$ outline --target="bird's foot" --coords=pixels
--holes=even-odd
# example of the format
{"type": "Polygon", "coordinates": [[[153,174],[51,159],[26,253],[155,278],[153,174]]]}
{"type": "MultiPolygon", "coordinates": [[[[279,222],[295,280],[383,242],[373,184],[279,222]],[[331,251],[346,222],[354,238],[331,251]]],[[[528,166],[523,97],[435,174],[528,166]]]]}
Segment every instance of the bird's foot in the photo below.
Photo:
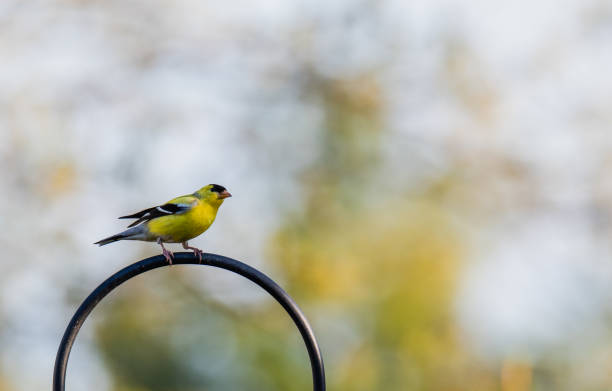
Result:
{"type": "Polygon", "coordinates": [[[202,256],[203,252],[202,250],[195,247],[189,246],[187,242],[183,242],[182,245],[184,249],[188,249],[193,250],[194,255],[195,255],[198,257],[200,265],[202,262],[202,256]]]}
{"type": "Polygon", "coordinates": [[[172,260],[174,256],[172,252],[166,249],[161,238],[159,238],[158,237],[157,242],[162,248],[162,253],[166,260],[171,267],[172,263],[173,265],[172,260]]]}
{"type": "Polygon", "coordinates": [[[202,262],[202,257],[203,251],[197,248],[192,248],[194,255],[197,255],[200,265],[202,262]]]}
{"type": "Polygon", "coordinates": [[[162,248],[162,253],[165,258],[170,266],[173,264],[172,261],[172,260],[174,256],[172,252],[164,248],[162,248]]]}

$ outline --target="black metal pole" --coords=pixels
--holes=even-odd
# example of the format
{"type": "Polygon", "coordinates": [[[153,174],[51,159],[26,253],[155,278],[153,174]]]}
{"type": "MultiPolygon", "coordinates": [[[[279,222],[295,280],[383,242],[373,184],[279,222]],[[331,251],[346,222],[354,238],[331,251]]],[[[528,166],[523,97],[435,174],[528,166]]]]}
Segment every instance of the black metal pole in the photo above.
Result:
{"type": "MultiPolygon", "coordinates": [[[[325,391],[325,376],[322,356],[312,329],[307,320],[297,305],[287,293],[271,279],[256,269],[239,261],[219,255],[203,253],[201,264],[225,269],[238,274],[252,281],[261,287],[277,300],[290,315],[302,336],[308,352],[311,364],[314,391],[325,391]]],[[[98,303],[110,292],[119,285],[133,277],[150,270],[168,265],[162,254],[142,260],[124,268],[114,274],[101,284],[85,299],[72,318],[62,338],[56,358],[53,377],[53,391],[65,391],[65,378],[67,365],[70,352],[75,339],[84,321],[98,303]]],[[[199,260],[192,253],[182,252],[174,254],[173,264],[200,264],[199,260]]]]}

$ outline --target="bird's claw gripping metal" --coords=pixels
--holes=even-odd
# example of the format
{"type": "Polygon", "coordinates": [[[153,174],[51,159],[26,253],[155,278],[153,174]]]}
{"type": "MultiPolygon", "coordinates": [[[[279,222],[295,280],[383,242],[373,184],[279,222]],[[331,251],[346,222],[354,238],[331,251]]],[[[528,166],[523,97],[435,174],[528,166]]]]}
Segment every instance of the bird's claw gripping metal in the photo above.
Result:
{"type": "Polygon", "coordinates": [[[174,256],[172,252],[164,248],[163,249],[162,253],[165,258],[170,266],[174,263],[172,263],[173,256],[174,256]]]}
{"type": "Polygon", "coordinates": [[[160,237],[157,241],[157,242],[162,248],[162,253],[169,265],[171,266],[173,263],[172,264],[173,253],[165,248],[161,239],[160,237]]]}
{"type": "Polygon", "coordinates": [[[200,265],[202,262],[202,254],[203,254],[202,250],[195,248],[193,249],[194,255],[195,255],[199,256],[198,257],[200,265]]]}
{"type": "Polygon", "coordinates": [[[200,249],[188,245],[188,242],[183,242],[182,245],[184,249],[189,250],[189,249],[193,251],[194,255],[195,255],[198,257],[200,265],[202,262],[202,257],[203,251],[200,249]]]}

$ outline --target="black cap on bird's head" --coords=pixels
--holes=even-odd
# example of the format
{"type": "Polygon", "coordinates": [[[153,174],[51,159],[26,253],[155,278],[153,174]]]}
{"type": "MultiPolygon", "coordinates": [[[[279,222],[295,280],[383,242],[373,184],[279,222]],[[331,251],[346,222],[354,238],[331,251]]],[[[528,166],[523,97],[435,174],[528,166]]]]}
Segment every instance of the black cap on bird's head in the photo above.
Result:
{"type": "Polygon", "coordinates": [[[217,193],[218,193],[218,198],[222,199],[227,198],[232,196],[227,190],[225,187],[215,184],[211,184],[210,187],[211,185],[210,191],[217,193]]]}

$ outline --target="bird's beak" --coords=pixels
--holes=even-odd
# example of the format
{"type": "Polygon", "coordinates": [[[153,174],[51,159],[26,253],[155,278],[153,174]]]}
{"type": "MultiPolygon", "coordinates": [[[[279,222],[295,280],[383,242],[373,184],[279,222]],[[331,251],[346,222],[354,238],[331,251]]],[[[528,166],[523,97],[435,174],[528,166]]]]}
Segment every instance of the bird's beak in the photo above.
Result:
{"type": "Polygon", "coordinates": [[[226,190],[224,190],[219,194],[218,198],[220,199],[224,199],[233,196],[226,190]]]}

